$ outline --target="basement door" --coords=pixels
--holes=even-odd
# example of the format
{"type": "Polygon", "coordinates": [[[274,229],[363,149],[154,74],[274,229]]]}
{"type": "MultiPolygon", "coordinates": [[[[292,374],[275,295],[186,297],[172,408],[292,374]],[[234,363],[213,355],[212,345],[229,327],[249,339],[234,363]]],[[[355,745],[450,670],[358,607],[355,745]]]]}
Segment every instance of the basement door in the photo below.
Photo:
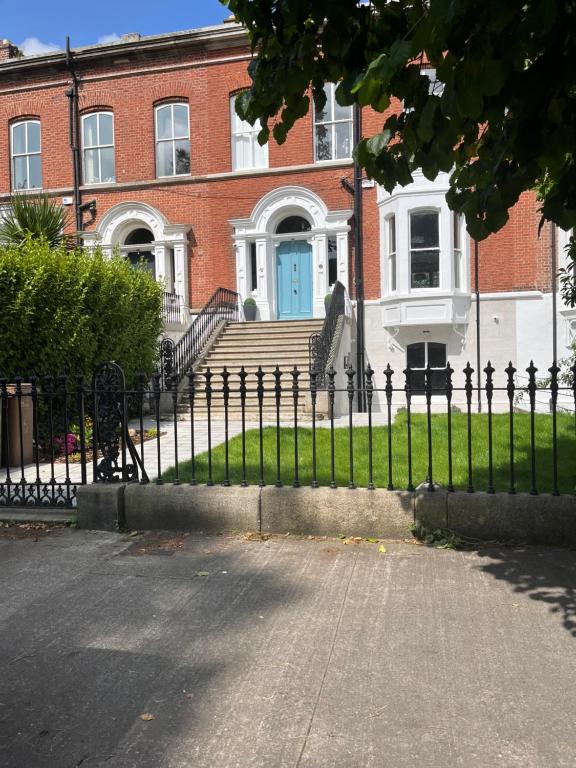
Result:
{"type": "Polygon", "coordinates": [[[312,318],[312,247],[308,242],[292,241],[282,242],[277,249],[277,273],[278,319],[283,320],[312,318]]]}

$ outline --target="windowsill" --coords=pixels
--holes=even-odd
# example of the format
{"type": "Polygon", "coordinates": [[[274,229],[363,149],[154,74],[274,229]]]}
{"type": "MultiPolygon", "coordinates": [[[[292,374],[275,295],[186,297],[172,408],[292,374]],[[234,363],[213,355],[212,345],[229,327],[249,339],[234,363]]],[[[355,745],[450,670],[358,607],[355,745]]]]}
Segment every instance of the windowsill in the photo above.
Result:
{"type": "Polygon", "coordinates": [[[345,158],[323,160],[315,159],[313,164],[324,166],[336,165],[344,163],[349,163],[353,160],[350,156],[345,158]]]}
{"type": "Polygon", "coordinates": [[[157,176],[156,179],[158,180],[162,180],[164,181],[172,179],[179,179],[188,178],[192,177],[191,171],[186,173],[182,174],[173,174],[165,176],[157,176]]]}
{"type": "Polygon", "coordinates": [[[89,189],[96,188],[105,187],[111,184],[115,184],[116,182],[114,179],[109,181],[95,182],[83,182],[82,186],[85,188],[91,188],[89,189]]]}

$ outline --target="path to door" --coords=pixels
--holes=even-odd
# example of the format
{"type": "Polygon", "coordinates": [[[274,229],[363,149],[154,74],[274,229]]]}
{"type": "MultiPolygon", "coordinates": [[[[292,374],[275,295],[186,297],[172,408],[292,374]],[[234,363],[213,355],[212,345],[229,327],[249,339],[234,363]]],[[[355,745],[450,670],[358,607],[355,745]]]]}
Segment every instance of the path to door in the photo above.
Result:
{"type": "Polygon", "coordinates": [[[199,538],[149,534],[136,537],[66,530],[14,540],[11,530],[0,530],[0,764],[5,768],[239,768],[572,768],[576,763],[576,552],[538,549],[494,549],[477,552],[438,551],[411,544],[387,543],[383,554],[375,544],[279,537],[264,542],[237,537],[199,538]]]}

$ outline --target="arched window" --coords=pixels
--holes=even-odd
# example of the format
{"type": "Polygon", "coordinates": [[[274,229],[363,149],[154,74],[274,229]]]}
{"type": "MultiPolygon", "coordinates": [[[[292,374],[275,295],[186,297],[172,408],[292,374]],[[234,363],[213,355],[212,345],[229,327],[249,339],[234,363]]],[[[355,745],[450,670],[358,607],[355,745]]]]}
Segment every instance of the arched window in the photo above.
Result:
{"type": "Polygon", "coordinates": [[[189,108],[187,103],[170,103],[157,106],[155,110],[156,142],[156,163],[157,177],[168,177],[190,174],[189,108]]]}
{"type": "Polygon", "coordinates": [[[276,228],[276,234],[282,234],[306,232],[311,230],[311,225],[303,216],[293,215],[282,219],[276,228]]]}
{"type": "Polygon", "coordinates": [[[131,231],[125,240],[125,245],[142,245],[154,242],[154,237],[152,232],[145,228],[138,228],[131,231]]]}
{"type": "Polygon", "coordinates": [[[28,119],[11,124],[11,152],[12,186],[13,190],[21,190],[40,189],[42,185],[41,150],[41,134],[40,121],[35,119],[28,119]]]}
{"type": "Polygon", "coordinates": [[[425,394],[425,369],[429,364],[431,369],[431,383],[434,395],[445,392],[446,378],[445,374],[446,360],[446,344],[434,342],[418,342],[407,345],[407,367],[411,372],[411,386],[413,394],[425,394]]]}
{"type": "Polygon", "coordinates": [[[93,184],[111,182],[115,182],[114,133],[112,112],[103,112],[90,113],[82,117],[83,180],[85,184],[93,184]]]}

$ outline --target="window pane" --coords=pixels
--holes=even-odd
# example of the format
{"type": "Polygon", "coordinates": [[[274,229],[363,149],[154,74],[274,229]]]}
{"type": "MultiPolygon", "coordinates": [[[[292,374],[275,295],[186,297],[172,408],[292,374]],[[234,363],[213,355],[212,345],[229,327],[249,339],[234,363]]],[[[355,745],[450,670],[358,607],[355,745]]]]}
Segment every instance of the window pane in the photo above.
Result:
{"type": "Polygon", "coordinates": [[[186,105],[182,104],[174,104],[174,137],[185,138],[189,137],[188,122],[188,109],[186,105]]]}
{"type": "Polygon", "coordinates": [[[461,285],[461,281],[460,274],[461,270],[460,259],[460,251],[454,250],[454,284],[456,289],[459,289],[461,285]]]}
{"type": "Polygon", "coordinates": [[[173,142],[160,142],[157,146],[157,176],[170,176],[174,174],[173,159],[173,142]]]}
{"type": "Polygon", "coordinates": [[[12,154],[23,154],[26,150],[25,136],[26,134],[26,124],[19,124],[21,125],[14,126],[12,132],[12,154]]]}
{"type": "Polygon", "coordinates": [[[396,237],[395,216],[391,216],[388,220],[388,232],[389,236],[388,243],[388,253],[396,253],[396,237]]]}
{"type": "Polygon", "coordinates": [[[434,212],[411,213],[411,248],[434,248],[439,246],[439,220],[438,213],[434,212]]]}
{"type": "Polygon", "coordinates": [[[336,159],[350,158],[352,153],[352,124],[347,122],[345,123],[338,123],[335,125],[336,137],[336,159]]]}
{"type": "Polygon", "coordinates": [[[101,170],[101,182],[110,182],[115,180],[114,149],[111,147],[100,150],[101,170]]]}
{"type": "Polygon", "coordinates": [[[29,157],[29,174],[30,188],[41,188],[42,186],[41,159],[40,155],[33,155],[29,157]]]}
{"type": "Polygon", "coordinates": [[[442,368],[446,366],[446,345],[440,343],[428,342],[428,364],[433,368],[442,368]]]}
{"type": "Polygon", "coordinates": [[[254,158],[255,167],[262,168],[268,167],[268,145],[266,144],[262,146],[258,143],[257,134],[254,134],[252,141],[253,142],[254,158]]]}
{"type": "Polygon", "coordinates": [[[99,176],[98,157],[98,150],[94,149],[84,150],[84,183],[89,184],[98,183],[100,180],[99,176]]]}
{"type": "Polygon", "coordinates": [[[24,189],[28,188],[27,157],[15,157],[13,165],[13,185],[15,189],[24,189]]]}
{"type": "Polygon", "coordinates": [[[420,395],[425,393],[425,372],[422,370],[412,371],[410,380],[411,384],[412,392],[414,394],[420,395]]]}
{"type": "Polygon", "coordinates": [[[99,145],[113,145],[113,120],[112,115],[106,114],[100,114],[100,124],[99,145]]]}
{"type": "Polygon", "coordinates": [[[342,106],[337,103],[336,98],[334,98],[334,120],[352,120],[352,106],[342,106]]]}
{"type": "Polygon", "coordinates": [[[453,230],[454,249],[461,249],[461,216],[458,214],[453,214],[453,230]]]}
{"type": "Polygon", "coordinates": [[[190,173],[190,144],[188,140],[175,141],[176,149],[176,175],[190,173]]]}
{"type": "Polygon", "coordinates": [[[396,291],[396,255],[392,254],[389,259],[390,269],[389,280],[390,278],[390,291],[396,291]]]}
{"type": "Polygon", "coordinates": [[[338,264],[337,263],[337,242],[335,237],[328,237],[328,273],[329,285],[333,285],[336,281],[338,276],[337,271],[338,264]]]}
{"type": "Polygon", "coordinates": [[[326,96],[326,103],[323,109],[316,112],[316,122],[333,121],[333,107],[332,100],[333,86],[330,84],[326,84],[324,88],[324,92],[326,96]]]}
{"type": "Polygon", "coordinates": [[[173,134],[172,131],[172,119],[171,104],[163,107],[158,108],[156,113],[157,125],[157,139],[161,139],[172,138],[173,134]]]}
{"type": "Polygon", "coordinates": [[[254,243],[250,243],[250,290],[254,291],[257,290],[257,267],[256,244],[254,243]]]}
{"type": "Polygon", "coordinates": [[[446,392],[446,374],[442,369],[437,371],[432,371],[431,376],[431,382],[432,386],[433,394],[440,394],[446,392]]]}
{"type": "Polygon", "coordinates": [[[407,347],[407,367],[412,368],[425,368],[425,345],[424,341],[419,343],[409,344],[407,347]]]}
{"type": "Polygon", "coordinates": [[[233,138],[234,164],[234,169],[239,170],[249,168],[251,165],[251,159],[250,134],[238,134],[233,138]]]}
{"type": "Polygon", "coordinates": [[[28,143],[27,152],[40,152],[40,124],[37,122],[27,122],[28,134],[28,143]]]}
{"type": "Polygon", "coordinates": [[[84,132],[83,139],[85,147],[92,147],[97,146],[97,115],[95,114],[87,117],[83,120],[83,128],[84,132]]]}
{"type": "Polygon", "coordinates": [[[332,159],[332,134],[330,126],[326,127],[319,124],[316,128],[316,160],[328,160],[332,159]]]}
{"type": "Polygon", "coordinates": [[[426,288],[439,286],[439,253],[436,249],[431,251],[411,252],[411,288],[426,288]]]}

